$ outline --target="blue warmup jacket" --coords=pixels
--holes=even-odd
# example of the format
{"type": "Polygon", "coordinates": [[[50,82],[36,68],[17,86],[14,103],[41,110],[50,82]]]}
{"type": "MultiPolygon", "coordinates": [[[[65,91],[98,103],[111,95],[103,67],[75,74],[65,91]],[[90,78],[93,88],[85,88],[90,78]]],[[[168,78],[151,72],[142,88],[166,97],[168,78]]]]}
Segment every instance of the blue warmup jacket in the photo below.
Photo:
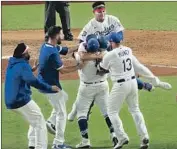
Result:
{"type": "Polygon", "coordinates": [[[50,91],[52,90],[51,86],[38,80],[33,74],[32,71],[32,69],[28,62],[24,59],[23,58],[19,59],[12,57],[9,60],[6,72],[5,85],[5,103],[7,108],[10,109],[16,109],[22,107],[28,103],[31,99],[30,97],[32,92],[31,91],[30,86],[32,86],[38,89],[40,89],[50,91]]]}

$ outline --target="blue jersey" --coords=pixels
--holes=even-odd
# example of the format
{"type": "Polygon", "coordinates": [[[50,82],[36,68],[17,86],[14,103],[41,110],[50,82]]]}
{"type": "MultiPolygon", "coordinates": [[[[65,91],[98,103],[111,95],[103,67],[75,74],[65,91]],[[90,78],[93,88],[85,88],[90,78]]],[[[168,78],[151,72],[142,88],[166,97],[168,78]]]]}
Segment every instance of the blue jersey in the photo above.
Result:
{"type": "Polygon", "coordinates": [[[39,80],[33,75],[31,66],[30,66],[26,60],[22,58],[18,59],[17,58],[11,57],[8,62],[7,70],[6,70],[5,89],[5,103],[7,108],[10,109],[16,109],[22,107],[28,103],[31,99],[31,90],[30,86],[43,90],[52,91],[52,87],[47,84],[39,80]]]}
{"type": "MultiPolygon", "coordinates": [[[[63,66],[63,63],[60,57],[60,56],[59,52],[63,49],[60,49],[60,47],[54,46],[47,43],[44,43],[41,47],[40,51],[39,60],[38,74],[38,78],[46,83],[50,84],[51,85],[55,85],[62,89],[59,79],[59,68],[60,70],[63,66]]],[[[49,93],[54,93],[52,92],[47,92],[42,90],[42,92],[49,93]]]]}

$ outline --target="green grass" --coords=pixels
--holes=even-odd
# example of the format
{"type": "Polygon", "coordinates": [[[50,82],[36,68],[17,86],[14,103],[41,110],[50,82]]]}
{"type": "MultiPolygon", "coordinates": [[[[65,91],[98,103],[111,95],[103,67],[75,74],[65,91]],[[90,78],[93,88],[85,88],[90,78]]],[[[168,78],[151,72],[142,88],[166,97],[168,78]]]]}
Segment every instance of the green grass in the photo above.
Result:
{"type": "MultiPolygon", "coordinates": [[[[177,126],[176,128],[177,120],[176,116],[177,108],[177,104],[175,100],[176,93],[177,89],[177,77],[176,76],[172,77],[164,77],[160,79],[167,81],[172,84],[173,88],[171,91],[166,91],[158,89],[151,93],[144,91],[139,91],[140,97],[140,106],[145,118],[150,136],[151,142],[150,149],[177,149],[177,140],[176,142],[177,134],[177,126]]],[[[22,118],[22,117],[12,112],[5,109],[4,103],[4,99],[2,98],[2,145],[2,149],[22,149],[27,148],[27,133],[28,125],[22,118]]],[[[89,123],[89,132],[92,144],[97,147],[108,147],[112,144],[109,139],[109,134],[104,121],[97,107],[94,107],[91,116],[89,123]]],[[[130,138],[130,144],[124,148],[127,149],[137,149],[139,144],[139,137],[137,136],[135,126],[133,122],[132,118],[128,112],[127,105],[124,105],[121,111],[121,117],[123,121],[124,126],[130,138]]],[[[76,120],[72,123],[67,122],[66,135],[66,142],[73,146],[77,144],[80,140],[79,132],[76,120]]],[[[70,98],[67,104],[68,112],[71,110],[71,106],[75,99],[79,82],[80,81],[63,81],[62,84],[64,88],[68,93],[70,98]]],[[[46,118],[50,115],[51,108],[46,98],[36,90],[33,90],[33,98],[38,104],[41,108],[46,118]]],[[[49,135],[49,146],[51,146],[53,137],[52,135],[49,135]]],[[[4,90],[2,90],[2,97],[4,96],[4,90]]]]}
{"type": "MultiPolygon", "coordinates": [[[[177,10],[176,8],[177,2],[107,2],[107,10],[108,14],[111,14],[119,17],[122,23],[126,29],[135,29],[140,30],[138,29],[149,30],[173,30],[177,31],[177,17],[176,19],[177,10]]],[[[29,5],[27,6],[24,5],[20,6],[2,6],[2,30],[11,30],[32,29],[43,29],[44,19],[44,5],[29,5]]],[[[91,8],[91,3],[71,3],[70,9],[71,13],[71,22],[72,28],[82,28],[93,16],[91,8]]],[[[60,25],[59,17],[57,17],[57,21],[60,25]]]]}

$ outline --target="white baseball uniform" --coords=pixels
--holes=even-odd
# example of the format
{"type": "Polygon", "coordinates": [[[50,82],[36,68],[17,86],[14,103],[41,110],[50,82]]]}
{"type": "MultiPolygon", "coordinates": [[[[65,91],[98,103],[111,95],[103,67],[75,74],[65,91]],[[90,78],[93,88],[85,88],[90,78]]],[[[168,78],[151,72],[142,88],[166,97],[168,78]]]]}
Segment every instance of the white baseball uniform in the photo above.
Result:
{"type": "Polygon", "coordinates": [[[112,82],[113,80],[113,85],[108,101],[108,115],[110,118],[116,133],[117,137],[121,140],[125,138],[129,139],[128,138],[128,136],[124,131],[121,119],[119,117],[119,113],[123,103],[125,99],[126,100],[130,113],[131,113],[135,123],[139,135],[140,135],[141,139],[145,138],[143,137],[149,138],[144,119],[142,114],[139,108],[138,95],[138,91],[137,82],[135,78],[135,74],[134,67],[137,67],[139,64],[136,59],[132,54],[132,50],[129,48],[121,45],[120,47],[116,48],[109,52],[104,56],[102,61],[100,64],[101,67],[110,71],[112,82]]]}
{"type": "MultiPolygon", "coordinates": [[[[101,75],[96,75],[97,69],[95,65],[96,61],[87,61],[86,65],[81,69],[79,70],[78,71],[80,79],[80,84],[75,104],[76,104],[77,110],[77,116],[78,118],[85,117],[87,118],[87,116],[90,106],[93,101],[94,100],[97,105],[98,105],[100,109],[102,114],[105,116],[107,116],[107,107],[106,109],[107,104],[107,100],[109,92],[109,86],[107,80],[107,75],[99,76],[101,75]]],[[[83,45],[85,43],[81,43],[79,48],[78,51],[79,52],[87,52],[85,49],[83,45]]]]}
{"type": "Polygon", "coordinates": [[[107,35],[112,32],[119,32],[124,30],[124,28],[121,23],[119,19],[117,17],[110,15],[105,15],[105,20],[103,22],[99,22],[94,18],[89,21],[88,24],[86,24],[82,31],[80,33],[78,37],[78,39],[83,40],[81,41],[85,41],[87,36],[91,34],[100,35],[107,35]]]}
{"type": "MultiPolygon", "coordinates": [[[[111,15],[105,15],[105,20],[103,22],[99,22],[94,18],[92,19],[88,22],[80,33],[78,37],[78,39],[83,41],[85,42],[87,36],[91,34],[102,35],[107,35],[112,32],[114,31],[115,32],[123,31],[124,29],[124,28],[120,22],[121,21],[117,18],[111,15]]],[[[69,113],[72,114],[74,116],[76,113],[76,106],[74,102],[72,109],[73,110],[69,113]]],[[[84,49],[82,42],[80,45],[80,49],[84,49]]],[[[96,77],[98,77],[97,75],[96,77]]]]}
{"type": "Polygon", "coordinates": [[[28,138],[29,142],[28,146],[34,146],[35,148],[36,149],[47,149],[48,140],[47,136],[47,132],[45,120],[43,114],[42,115],[41,110],[37,104],[32,100],[24,106],[14,110],[21,114],[22,114],[26,121],[27,120],[30,124],[30,126],[28,132],[28,138]]]}

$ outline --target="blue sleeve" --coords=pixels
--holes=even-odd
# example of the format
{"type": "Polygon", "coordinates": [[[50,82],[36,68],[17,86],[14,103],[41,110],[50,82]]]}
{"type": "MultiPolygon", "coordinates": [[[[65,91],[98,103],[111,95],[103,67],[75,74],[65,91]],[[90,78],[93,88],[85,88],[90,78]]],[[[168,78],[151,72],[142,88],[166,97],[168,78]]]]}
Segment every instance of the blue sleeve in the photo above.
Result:
{"type": "Polygon", "coordinates": [[[68,47],[63,47],[59,45],[57,45],[57,48],[60,54],[62,55],[66,55],[68,52],[68,47]]]}
{"type": "Polygon", "coordinates": [[[49,60],[52,68],[53,66],[53,68],[58,70],[63,67],[63,63],[61,59],[59,54],[58,53],[54,53],[50,55],[49,60]]]}
{"type": "Polygon", "coordinates": [[[137,80],[138,89],[141,90],[143,89],[144,85],[143,81],[138,78],[136,78],[137,80]]]}
{"type": "Polygon", "coordinates": [[[29,84],[29,85],[41,90],[52,91],[52,87],[51,86],[47,84],[42,82],[39,80],[33,75],[31,66],[29,64],[25,64],[22,69],[22,71],[21,75],[23,80],[28,84],[29,84]]]}

